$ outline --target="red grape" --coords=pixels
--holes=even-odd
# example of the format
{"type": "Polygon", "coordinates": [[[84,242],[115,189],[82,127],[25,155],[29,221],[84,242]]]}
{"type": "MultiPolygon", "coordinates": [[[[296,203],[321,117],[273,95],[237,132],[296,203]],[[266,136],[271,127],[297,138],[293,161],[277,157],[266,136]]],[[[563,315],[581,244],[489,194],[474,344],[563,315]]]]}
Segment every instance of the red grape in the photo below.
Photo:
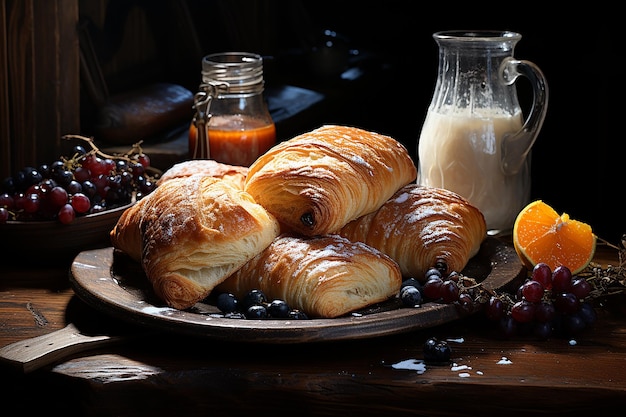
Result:
{"type": "Polygon", "coordinates": [[[572,279],[572,275],[570,270],[565,266],[559,266],[554,269],[552,276],[552,291],[554,295],[559,293],[571,291],[572,279]]]}
{"type": "Polygon", "coordinates": [[[495,321],[500,320],[504,316],[505,310],[505,305],[503,301],[499,298],[495,296],[491,296],[489,300],[485,311],[487,316],[489,320],[495,321]]]}
{"type": "Polygon", "coordinates": [[[507,338],[512,337],[516,334],[517,330],[518,324],[514,318],[510,315],[504,315],[499,322],[500,331],[503,336],[507,338]]]}
{"type": "Polygon", "coordinates": [[[447,279],[443,281],[440,287],[440,295],[444,303],[450,303],[455,301],[459,299],[459,289],[457,283],[451,280],[447,279]]]}
{"type": "Polygon", "coordinates": [[[83,166],[78,166],[74,171],[74,179],[80,183],[81,183],[88,180],[92,177],[91,172],[87,168],[83,166]]]}
{"type": "Polygon", "coordinates": [[[531,280],[526,282],[522,285],[521,289],[523,297],[530,302],[534,302],[535,303],[541,301],[544,294],[544,288],[542,284],[537,281],[531,280]]]}
{"type": "Polygon", "coordinates": [[[474,301],[470,295],[466,292],[463,292],[458,295],[458,304],[461,310],[468,314],[474,311],[476,306],[475,307],[474,301]]]}
{"type": "Polygon", "coordinates": [[[579,333],[587,326],[581,315],[577,314],[568,314],[563,317],[565,327],[569,335],[574,335],[579,333]]]}
{"type": "Polygon", "coordinates": [[[144,168],[148,168],[150,165],[150,160],[149,156],[143,153],[137,156],[137,160],[144,168]]]}
{"type": "Polygon", "coordinates": [[[569,292],[565,292],[563,293],[559,293],[555,298],[555,308],[561,312],[570,314],[578,311],[580,307],[580,300],[573,294],[569,292]]]}
{"type": "Polygon", "coordinates": [[[2,207],[6,208],[10,210],[14,208],[14,200],[12,196],[8,193],[4,193],[0,194],[0,207],[2,207]]]}
{"type": "Polygon", "coordinates": [[[91,207],[91,203],[89,198],[84,194],[78,193],[71,196],[71,204],[74,209],[75,213],[82,214],[88,212],[91,207]]]}
{"type": "Polygon", "coordinates": [[[532,271],[531,275],[531,279],[540,283],[541,283],[544,289],[549,290],[552,288],[552,272],[550,267],[545,263],[541,263],[536,264],[532,271]]]}
{"type": "Polygon", "coordinates": [[[130,168],[133,175],[136,178],[144,174],[145,172],[145,168],[141,163],[137,162],[133,162],[130,164],[130,168]]]}
{"type": "Polygon", "coordinates": [[[52,188],[48,194],[47,192],[47,199],[53,209],[58,209],[65,205],[68,201],[68,197],[69,197],[67,192],[64,188],[60,186],[55,186],[57,187],[52,188]]]}
{"type": "Polygon", "coordinates": [[[9,211],[4,207],[0,207],[0,224],[5,223],[6,223],[9,218],[9,211]]]}
{"type": "Polygon", "coordinates": [[[105,175],[109,172],[107,171],[108,167],[107,163],[101,158],[97,156],[93,155],[88,155],[85,159],[82,165],[88,169],[91,173],[92,177],[96,177],[101,175],[105,175]]]}
{"type": "Polygon", "coordinates": [[[108,175],[112,172],[115,172],[116,168],[116,164],[114,160],[110,158],[105,158],[104,157],[103,162],[105,168],[104,174],[108,175]]]}
{"type": "Polygon", "coordinates": [[[47,178],[46,178],[39,184],[43,193],[47,193],[55,187],[57,186],[57,184],[54,180],[47,178]]]}
{"type": "Polygon", "coordinates": [[[582,302],[578,313],[582,317],[583,321],[588,325],[592,325],[596,322],[597,318],[597,314],[594,308],[591,303],[587,302],[582,302]]]}
{"type": "Polygon", "coordinates": [[[550,322],[554,317],[556,313],[556,310],[552,302],[544,301],[536,306],[535,310],[535,314],[534,319],[540,322],[550,322]]]}
{"type": "Polygon", "coordinates": [[[44,192],[44,191],[39,183],[38,184],[34,184],[28,187],[26,191],[26,194],[36,194],[40,196],[45,193],[44,192]]]}
{"type": "Polygon", "coordinates": [[[429,278],[426,282],[423,287],[423,293],[425,297],[432,300],[436,300],[441,298],[441,288],[443,284],[442,278],[436,276],[429,278]]]}
{"type": "Polygon", "coordinates": [[[35,193],[31,193],[26,195],[23,201],[23,208],[26,213],[35,213],[39,210],[40,204],[41,203],[39,195],[35,193]]]}
{"type": "Polygon", "coordinates": [[[587,280],[583,278],[578,277],[573,280],[571,288],[571,292],[577,297],[581,300],[585,298],[590,294],[592,289],[591,284],[587,280]]]}
{"type": "Polygon", "coordinates": [[[533,320],[535,312],[535,305],[527,300],[522,300],[515,303],[511,308],[511,316],[516,322],[521,323],[525,323],[530,322],[533,320]]]}
{"type": "Polygon", "coordinates": [[[74,221],[75,217],[75,212],[71,204],[66,204],[59,210],[58,215],[58,220],[63,224],[69,224],[74,221]]]}
{"type": "Polygon", "coordinates": [[[108,176],[106,175],[101,174],[96,177],[93,178],[92,181],[95,185],[97,190],[98,195],[100,195],[100,197],[105,198],[107,193],[109,183],[108,176]]]}
{"type": "Polygon", "coordinates": [[[19,211],[24,209],[24,205],[26,200],[26,196],[24,193],[20,192],[14,195],[14,206],[15,210],[19,211]]]}
{"type": "Polygon", "coordinates": [[[533,333],[538,339],[545,340],[549,338],[552,334],[553,332],[551,323],[547,321],[543,322],[540,322],[536,323],[533,327],[533,333]]]}

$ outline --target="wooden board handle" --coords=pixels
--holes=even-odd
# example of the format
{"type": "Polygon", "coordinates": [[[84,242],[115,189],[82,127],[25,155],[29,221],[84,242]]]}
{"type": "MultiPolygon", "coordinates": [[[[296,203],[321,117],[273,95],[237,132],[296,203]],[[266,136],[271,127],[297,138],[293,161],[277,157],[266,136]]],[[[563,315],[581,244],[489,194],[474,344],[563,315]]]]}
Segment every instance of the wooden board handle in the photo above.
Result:
{"type": "Polygon", "coordinates": [[[62,329],[40,336],[13,343],[0,349],[0,362],[6,363],[27,373],[34,371],[42,367],[56,362],[75,354],[125,340],[125,337],[104,335],[90,336],[81,333],[74,324],[70,323],[62,329]]]}

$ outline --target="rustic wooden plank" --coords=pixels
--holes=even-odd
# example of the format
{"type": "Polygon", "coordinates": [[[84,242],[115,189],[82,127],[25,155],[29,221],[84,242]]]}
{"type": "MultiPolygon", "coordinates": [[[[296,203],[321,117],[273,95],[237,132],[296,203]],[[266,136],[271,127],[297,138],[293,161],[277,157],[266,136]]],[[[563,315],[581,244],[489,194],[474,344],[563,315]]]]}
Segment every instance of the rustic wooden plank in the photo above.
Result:
{"type": "Polygon", "coordinates": [[[79,134],[81,130],[80,117],[81,112],[80,87],[80,76],[79,41],[77,28],[79,15],[79,9],[78,0],[59,0],[57,7],[57,20],[59,35],[59,46],[56,64],[58,68],[58,87],[55,107],[58,112],[58,129],[54,137],[54,157],[62,154],[66,155],[70,153],[64,151],[69,145],[61,139],[64,134],[79,134]]]}
{"type": "Polygon", "coordinates": [[[9,118],[8,122],[9,128],[8,137],[10,149],[10,156],[8,165],[1,167],[3,174],[7,176],[14,172],[18,164],[36,159],[36,147],[34,141],[34,117],[32,109],[34,99],[33,70],[34,62],[32,54],[33,44],[32,28],[34,24],[33,17],[33,4],[32,0],[19,1],[7,0],[8,12],[7,22],[8,43],[7,50],[9,97],[9,118]]]}
{"type": "Polygon", "coordinates": [[[67,133],[78,133],[80,128],[80,82],[78,60],[78,40],[76,28],[78,16],[78,0],[52,0],[43,2],[30,0],[3,0],[5,15],[3,19],[3,32],[5,31],[6,64],[2,79],[5,88],[1,90],[3,103],[1,109],[2,125],[0,137],[2,156],[0,167],[0,176],[6,177],[25,166],[48,162],[61,155],[61,135],[67,133]]]}
{"type": "Polygon", "coordinates": [[[10,129],[9,120],[10,116],[9,109],[9,96],[8,67],[7,56],[8,52],[7,23],[7,0],[0,0],[0,166],[8,166],[10,163],[10,146],[9,141],[10,129]]]}
{"type": "Polygon", "coordinates": [[[36,150],[35,160],[37,164],[49,162],[62,154],[67,154],[61,150],[69,144],[61,140],[62,135],[79,133],[80,125],[80,94],[79,51],[77,30],[78,14],[78,0],[54,0],[56,1],[36,2],[33,9],[34,23],[33,31],[34,49],[33,85],[35,89],[32,105],[35,127],[33,142],[36,150]]]}

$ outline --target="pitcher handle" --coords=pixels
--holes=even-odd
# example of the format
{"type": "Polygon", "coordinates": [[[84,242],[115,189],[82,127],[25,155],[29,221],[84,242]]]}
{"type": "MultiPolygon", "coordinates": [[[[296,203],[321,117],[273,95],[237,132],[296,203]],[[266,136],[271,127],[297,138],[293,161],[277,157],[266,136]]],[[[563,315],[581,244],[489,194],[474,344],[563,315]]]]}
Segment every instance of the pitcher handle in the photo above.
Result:
{"type": "Polygon", "coordinates": [[[501,71],[504,82],[508,85],[513,84],[520,75],[525,76],[531,82],[533,93],[533,102],[528,116],[519,132],[504,137],[502,144],[502,158],[501,165],[503,172],[507,175],[513,175],[518,172],[526,159],[534,143],[543,124],[547,110],[548,100],[548,86],[545,78],[538,66],[531,62],[526,60],[517,60],[513,58],[507,58],[502,64],[501,71]]]}

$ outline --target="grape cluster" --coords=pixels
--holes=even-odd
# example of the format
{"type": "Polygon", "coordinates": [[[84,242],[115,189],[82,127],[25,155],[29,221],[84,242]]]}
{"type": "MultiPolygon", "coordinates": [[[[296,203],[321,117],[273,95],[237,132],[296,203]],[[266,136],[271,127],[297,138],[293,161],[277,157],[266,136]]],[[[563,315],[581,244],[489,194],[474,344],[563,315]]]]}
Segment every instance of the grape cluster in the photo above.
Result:
{"type": "Polygon", "coordinates": [[[46,220],[56,220],[64,224],[72,223],[76,217],[100,212],[126,205],[152,192],[156,187],[156,181],[149,173],[150,159],[141,149],[137,143],[128,154],[114,156],[103,154],[89,138],[77,137],[84,139],[92,148],[88,151],[80,144],[73,146],[71,158],[62,157],[49,164],[43,164],[36,167],[24,167],[14,175],[3,179],[0,190],[0,224],[12,220],[27,221],[46,220]]]}
{"type": "Polygon", "coordinates": [[[293,309],[283,300],[277,299],[269,301],[264,292],[257,289],[253,289],[245,294],[241,300],[231,293],[221,293],[217,296],[216,305],[219,310],[227,317],[232,318],[259,319],[298,319],[296,320],[308,319],[307,315],[303,312],[297,309],[293,309]]]}
{"type": "Polygon", "coordinates": [[[422,282],[409,277],[402,284],[399,296],[403,305],[407,307],[415,307],[426,301],[450,304],[455,303],[463,312],[470,313],[482,307],[487,318],[496,323],[501,334],[506,337],[518,335],[532,335],[540,339],[546,339],[552,336],[563,337],[571,337],[594,324],[597,317],[592,301],[592,285],[583,277],[573,275],[566,266],[557,266],[553,272],[547,264],[541,263],[536,265],[514,295],[490,293],[486,292],[475,280],[454,272],[447,273],[445,263],[439,261],[436,266],[428,270],[422,282]]]}
{"type": "Polygon", "coordinates": [[[503,335],[508,337],[517,334],[531,334],[541,339],[546,339],[552,336],[569,337],[573,336],[595,323],[597,316],[591,300],[592,286],[585,278],[573,275],[567,267],[559,266],[552,270],[546,263],[538,263],[533,269],[529,277],[519,287],[514,297],[491,296],[487,303],[485,310],[486,316],[491,320],[497,322],[503,335]]]}

